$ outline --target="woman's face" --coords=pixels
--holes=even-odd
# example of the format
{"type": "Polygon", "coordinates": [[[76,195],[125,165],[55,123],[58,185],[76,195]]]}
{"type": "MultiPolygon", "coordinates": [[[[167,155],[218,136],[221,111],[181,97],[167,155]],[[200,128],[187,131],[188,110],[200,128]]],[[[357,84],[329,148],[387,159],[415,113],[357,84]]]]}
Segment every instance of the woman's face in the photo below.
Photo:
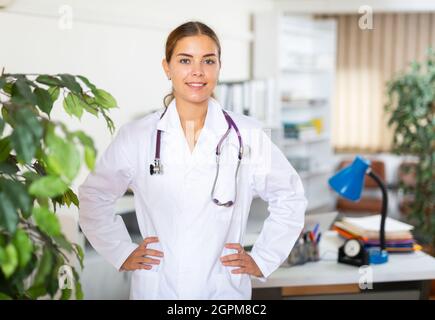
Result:
{"type": "Polygon", "coordinates": [[[220,69],[217,44],[209,37],[204,35],[193,36],[185,37],[178,41],[175,47],[173,54],[169,63],[164,58],[162,64],[167,76],[171,78],[175,97],[191,103],[200,103],[206,101],[211,95],[217,83],[220,69]]]}

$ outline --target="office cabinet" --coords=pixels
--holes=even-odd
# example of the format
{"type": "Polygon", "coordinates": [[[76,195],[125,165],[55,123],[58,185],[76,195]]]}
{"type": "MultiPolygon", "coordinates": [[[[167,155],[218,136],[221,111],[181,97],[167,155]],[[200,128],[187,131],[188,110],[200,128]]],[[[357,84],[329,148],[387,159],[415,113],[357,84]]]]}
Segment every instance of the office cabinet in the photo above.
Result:
{"type": "Polygon", "coordinates": [[[332,197],[326,180],[334,171],[333,152],[331,142],[331,108],[333,101],[333,89],[335,76],[336,32],[336,25],[334,20],[317,19],[311,16],[303,15],[286,15],[282,13],[271,12],[256,14],[253,18],[253,32],[254,36],[253,51],[253,73],[254,79],[266,79],[274,82],[273,101],[270,113],[265,122],[265,127],[271,131],[272,139],[281,149],[300,175],[303,181],[309,203],[308,210],[332,205],[332,197]]]}

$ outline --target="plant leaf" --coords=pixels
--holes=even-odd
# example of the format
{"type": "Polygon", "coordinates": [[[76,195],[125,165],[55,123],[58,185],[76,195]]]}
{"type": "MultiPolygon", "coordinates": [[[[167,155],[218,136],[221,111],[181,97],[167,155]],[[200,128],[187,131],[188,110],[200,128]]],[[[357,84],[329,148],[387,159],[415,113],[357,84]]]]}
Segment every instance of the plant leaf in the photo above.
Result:
{"type": "Polygon", "coordinates": [[[52,237],[61,236],[61,227],[56,215],[48,209],[44,207],[34,207],[32,213],[35,219],[37,226],[43,231],[47,234],[52,237]]]}
{"type": "Polygon", "coordinates": [[[34,92],[36,96],[37,104],[43,112],[44,112],[48,115],[50,115],[51,110],[53,106],[53,101],[50,93],[46,90],[38,87],[34,91],[34,92]]]}
{"type": "Polygon", "coordinates": [[[96,157],[95,151],[94,149],[87,146],[86,145],[84,149],[85,157],[85,162],[87,166],[90,170],[94,170],[96,157]]]}
{"type": "Polygon", "coordinates": [[[73,143],[64,141],[51,132],[47,132],[46,141],[48,148],[47,156],[47,160],[46,160],[48,168],[58,175],[65,177],[68,181],[72,181],[78,173],[81,164],[80,159],[80,154],[76,148],[73,143]]]}
{"type": "Polygon", "coordinates": [[[78,131],[73,132],[73,135],[77,137],[83,146],[87,146],[95,150],[94,143],[91,137],[87,135],[87,134],[80,130],[78,131]]]}
{"type": "Polygon", "coordinates": [[[7,123],[11,124],[14,121],[12,121],[10,116],[9,113],[8,108],[7,110],[4,106],[1,110],[1,115],[4,121],[7,123]]]}
{"type": "Polygon", "coordinates": [[[89,81],[86,77],[79,75],[75,77],[79,78],[91,91],[97,90],[97,87],[89,81]]]}
{"type": "Polygon", "coordinates": [[[60,234],[61,235],[55,236],[53,238],[58,245],[62,248],[70,252],[73,250],[73,244],[72,244],[66,239],[64,235],[60,234]]]}
{"type": "Polygon", "coordinates": [[[73,116],[73,115],[80,119],[83,113],[83,109],[85,108],[85,102],[84,102],[77,96],[73,93],[68,93],[67,97],[64,99],[63,104],[65,110],[69,115],[73,116]]]}
{"type": "Polygon", "coordinates": [[[30,260],[32,256],[33,249],[33,245],[32,242],[28,236],[26,232],[21,229],[18,229],[15,234],[13,238],[13,243],[18,253],[18,259],[20,268],[23,268],[30,260]]]}
{"type": "Polygon", "coordinates": [[[0,180],[0,186],[2,187],[3,191],[13,203],[15,207],[20,209],[24,217],[27,218],[31,215],[31,199],[28,194],[25,186],[21,183],[16,181],[3,179],[4,180],[0,180]]]}
{"type": "Polygon", "coordinates": [[[18,217],[17,212],[12,202],[6,194],[5,194],[4,191],[0,192],[0,226],[2,226],[7,230],[12,233],[14,233],[16,229],[18,222],[18,217]]]}
{"type": "Polygon", "coordinates": [[[12,89],[13,83],[11,82],[7,82],[3,87],[3,91],[9,95],[12,95],[12,89]]]}
{"type": "Polygon", "coordinates": [[[12,300],[12,298],[4,293],[0,292],[0,300],[12,300]]]}
{"type": "Polygon", "coordinates": [[[70,91],[80,95],[82,93],[82,89],[79,83],[75,80],[74,76],[73,76],[69,74],[59,74],[60,77],[64,86],[70,90],[70,91]]]}
{"type": "Polygon", "coordinates": [[[56,86],[55,86],[48,88],[48,91],[51,97],[51,99],[53,103],[58,99],[60,91],[60,88],[56,86]]]}
{"type": "Polygon", "coordinates": [[[33,142],[33,138],[31,133],[27,129],[21,126],[15,128],[11,136],[11,143],[17,154],[18,159],[25,163],[30,163],[32,160],[36,151],[36,146],[33,142]]]}
{"type": "Polygon", "coordinates": [[[37,273],[35,277],[34,283],[33,286],[36,287],[40,286],[45,284],[45,280],[48,275],[49,275],[52,268],[53,262],[53,257],[51,251],[46,247],[44,247],[43,252],[43,254],[39,262],[37,273]]]}
{"type": "Polygon", "coordinates": [[[5,173],[14,175],[15,174],[16,174],[19,169],[18,168],[18,167],[11,164],[7,162],[0,162],[0,173],[5,173]]]}
{"type": "Polygon", "coordinates": [[[64,193],[63,198],[64,203],[66,203],[70,208],[71,203],[72,203],[78,207],[79,205],[79,201],[77,195],[70,189],[69,189],[64,193]]]}
{"type": "Polygon", "coordinates": [[[84,296],[83,293],[81,285],[79,279],[80,278],[79,275],[74,267],[72,267],[73,274],[75,279],[75,291],[76,299],[78,300],[82,300],[84,296]]]}
{"type": "Polygon", "coordinates": [[[16,249],[12,243],[10,243],[4,248],[5,249],[1,248],[0,249],[4,250],[2,255],[5,257],[1,260],[3,260],[1,264],[1,268],[6,278],[10,278],[10,277],[15,271],[18,265],[18,254],[16,249]]]}
{"type": "Polygon", "coordinates": [[[109,93],[106,91],[102,89],[97,89],[93,91],[93,92],[95,96],[95,101],[104,108],[108,109],[117,107],[117,103],[113,96],[109,93]]]}
{"type": "Polygon", "coordinates": [[[29,288],[26,292],[32,299],[36,299],[47,294],[47,289],[44,283],[37,285],[33,284],[31,288],[29,288]]]}
{"type": "Polygon", "coordinates": [[[0,77],[0,90],[3,89],[3,88],[7,82],[6,83],[6,79],[4,77],[0,77]]]}
{"type": "Polygon", "coordinates": [[[1,162],[5,161],[8,157],[10,153],[11,150],[10,139],[9,137],[4,137],[6,138],[0,139],[0,162],[1,162]]]}
{"type": "Polygon", "coordinates": [[[68,189],[68,185],[58,176],[47,175],[31,183],[29,190],[29,193],[37,197],[46,197],[51,198],[62,194],[68,189]]]}
{"type": "Polygon", "coordinates": [[[61,292],[62,292],[61,295],[60,300],[69,300],[71,297],[72,293],[72,289],[62,289],[61,292]]]}
{"type": "Polygon", "coordinates": [[[113,134],[115,130],[115,126],[111,118],[105,113],[104,109],[101,109],[102,114],[106,121],[106,124],[111,134],[113,134]]]}
{"type": "Polygon", "coordinates": [[[86,111],[97,117],[98,117],[99,108],[95,105],[98,105],[94,97],[92,97],[86,94],[83,95],[85,103],[83,106],[86,111]]]}
{"type": "Polygon", "coordinates": [[[75,243],[72,244],[72,245],[75,251],[79,261],[81,267],[83,270],[84,266],[83,262],[84,260],[84,252],[81,246],[75,243]]]}
{"type": "Polygon", "coordinates": [[[18,159],[26,163],[30,163],[33,158],[38,147],[40,143],[40,138],[42,137],[43,131],[42,125],[32,111],[26,108],[21,108],[16,112],[12,114],[12,116],[17,125],[14,129],[11,135],[11,143],[17,154],[18,159]]]}
{"type": "Polygon", "coordinates": [[[1,117],[0,120],[0,137],[2,136],[5,125],[5,123],[3,119],[1,117]]]}
{"type": "Polygon", "coordinates": [[[35,80],[40,83],[43,84],[50,86],[62,86],[62,82],[57,78],[49,75],[39,75],[35,80]]]}
{"type": "Polygon", "coordinates": [[[13,83],[12,87],[11,98],[11,102],[13,102],[19,105],[25,105],[29,104],[32,105],[36,105],[36,97],[32,91],[30,85],[26,82],[24,78],[19,78],[13,83]]]}

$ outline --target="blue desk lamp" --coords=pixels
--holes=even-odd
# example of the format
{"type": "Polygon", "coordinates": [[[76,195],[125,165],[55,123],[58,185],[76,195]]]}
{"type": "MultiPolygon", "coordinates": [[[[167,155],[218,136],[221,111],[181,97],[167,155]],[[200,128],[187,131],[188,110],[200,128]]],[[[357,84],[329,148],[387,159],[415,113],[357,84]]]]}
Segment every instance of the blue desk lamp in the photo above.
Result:
{"type": "Polygon", "coordinates": [[[381,264],[388,261],[388,255],[385,244],[385,224],[387,213],[388,200],[386,187],[380,178],[370,169],[370,161],[357,155],[353,162],[348,166],[342,169],[329,179],[329,186],[341,196],[352,201],[358,201],[361,197],[362,190],[364,185],[364,180],[366,174],[374,180],[380,188],[382,192],[381,226],[380,227],[380,248],[376,247],[369,249],[369,264],[381,264]]]}

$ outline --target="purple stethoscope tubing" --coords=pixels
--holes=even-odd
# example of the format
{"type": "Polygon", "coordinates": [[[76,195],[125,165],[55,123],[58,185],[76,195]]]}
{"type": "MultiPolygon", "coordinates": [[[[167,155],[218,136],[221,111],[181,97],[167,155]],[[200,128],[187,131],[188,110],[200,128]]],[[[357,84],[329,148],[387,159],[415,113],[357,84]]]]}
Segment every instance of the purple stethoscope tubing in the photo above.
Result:
{"type": "MultiPolygon", "coordinates": [[[[233,120],[226,111],[222,110],[228,125],[228,129],[222,137],[216,147],[216,165],[217,165],[215,178],[211,192],[211,196],[212,200],[216,205],[221,206],[229,207],[233,205],[237,197],[237,178],[240,165],[243,155],[243,141],[239,130],[237,126],[233,120]],[[223,203],[214,197],[215,188],[219,173],[219,164],[221,149],[223,142],[229,134],[232,127],[236,132],[239,144],[238,159],[237,166],[235,174],[235,196],[233,201],[228,201],[223,203]]],[[[150,164],[150,175],[157,174],[163,174],[162,167],[160,161],[161,135],[161,130],[157,130],[156,141],[156,148],[155,153],[154,164],[150,164]]],[[[160,117],[160,119],[163,117],[167,110],[167,107],[160,117]]]]}

